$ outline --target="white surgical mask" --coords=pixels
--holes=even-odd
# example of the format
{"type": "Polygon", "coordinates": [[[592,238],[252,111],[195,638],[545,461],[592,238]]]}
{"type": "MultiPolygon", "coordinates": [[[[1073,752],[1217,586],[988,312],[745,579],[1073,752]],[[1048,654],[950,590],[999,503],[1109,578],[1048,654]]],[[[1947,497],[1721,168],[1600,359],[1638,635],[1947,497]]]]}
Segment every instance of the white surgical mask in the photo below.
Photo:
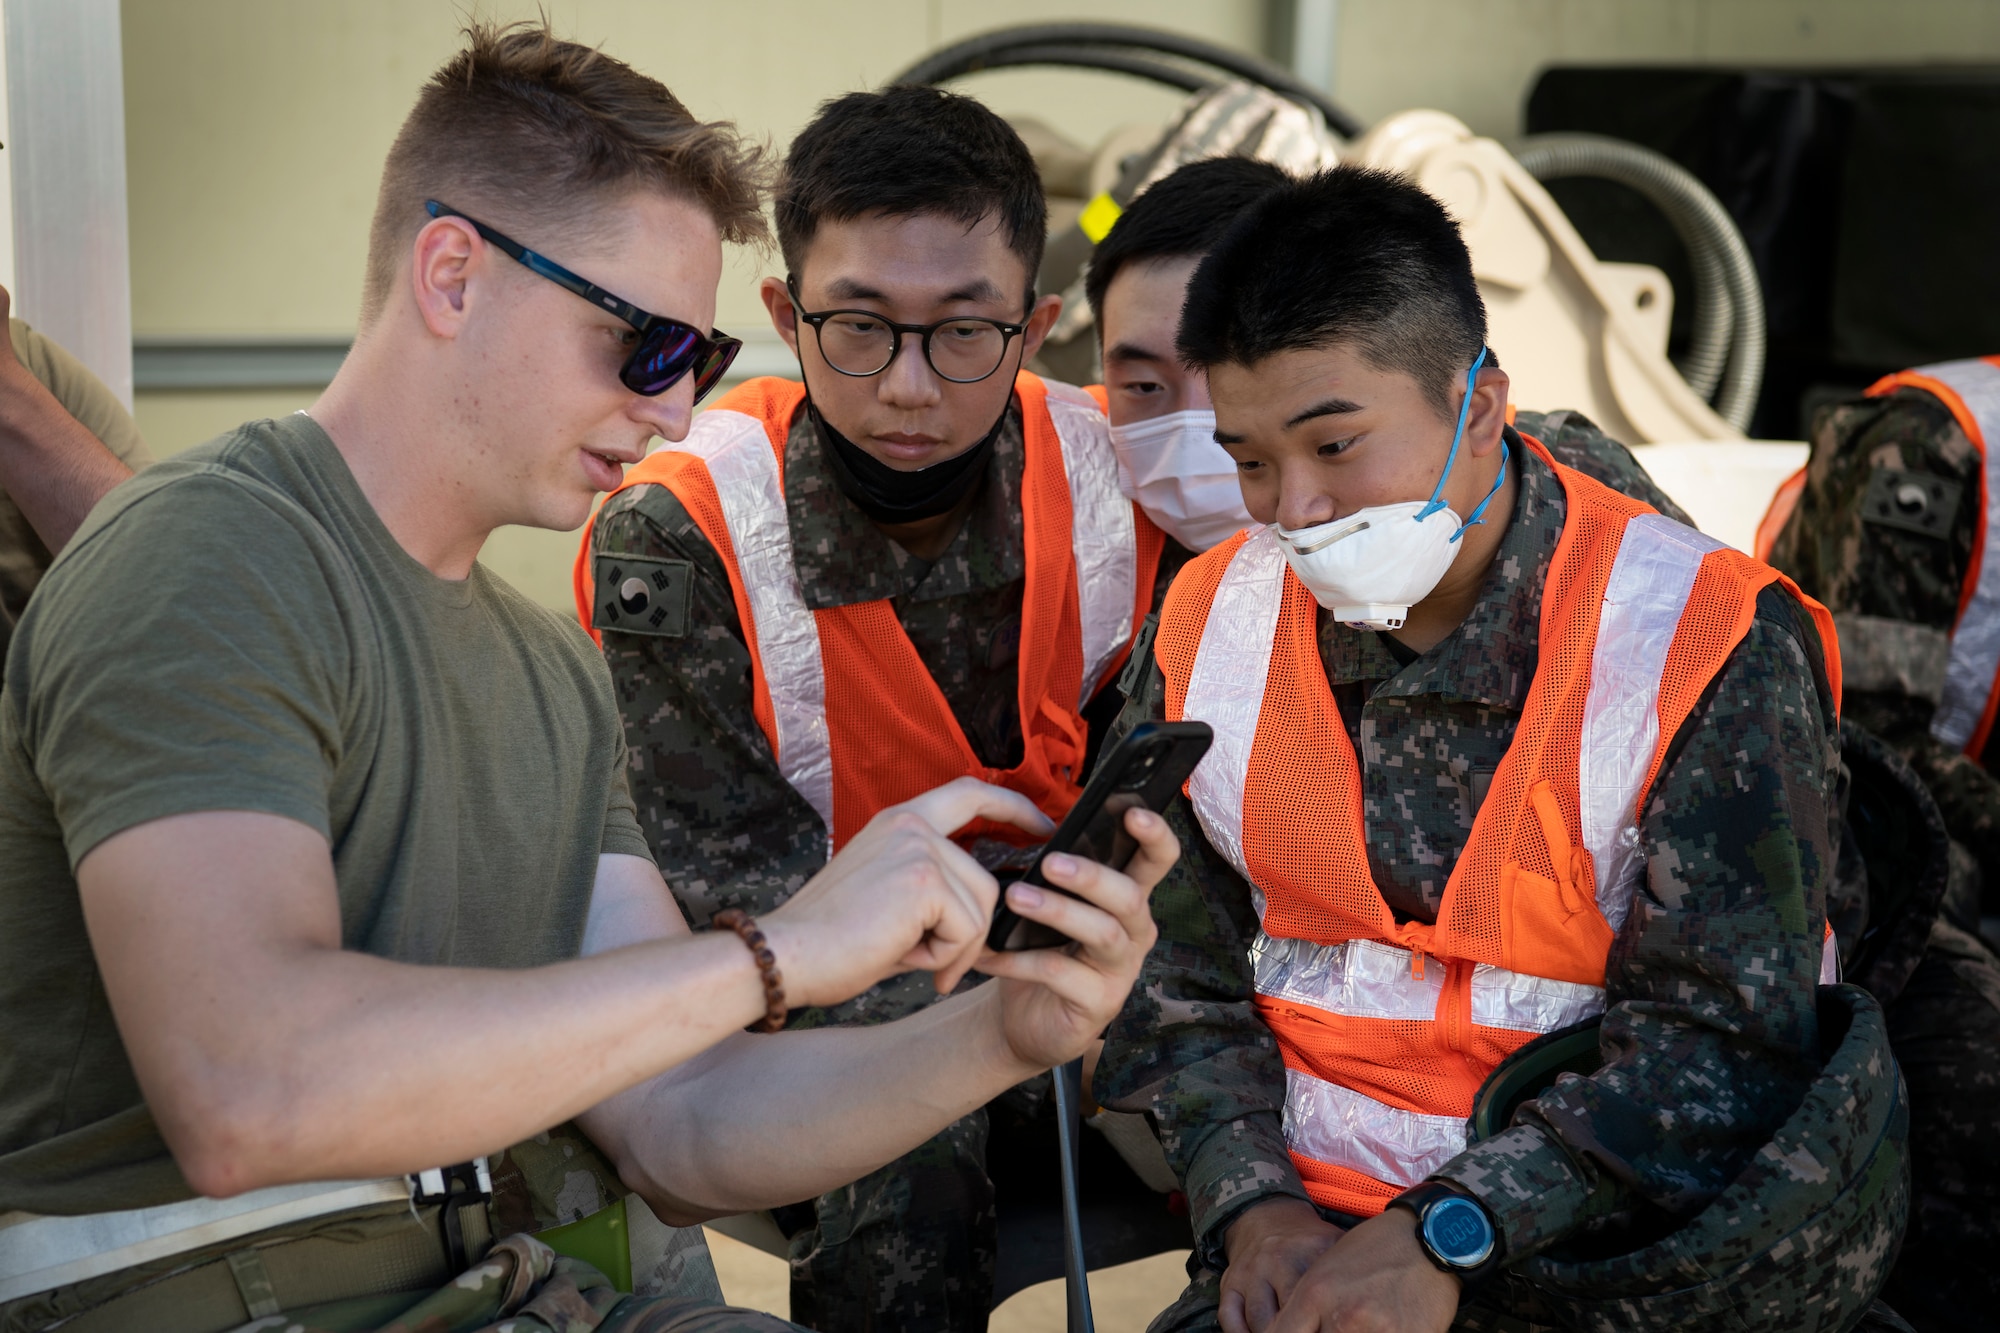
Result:
{"type": "Polygon", "coordinates": [[[1473,385],[1487,352],[1482,348],[1470,371],[1447,464],[1429,500],[1367,507],[1338,519],[1293,532],[1272,524],[1287,560],[1297,577],[1336,620],[1358,629],[1393,630],[1404,626],[1410,607],[1422,601],[1437,586],[1456,557],[1463,532],[1478,522],[1505,480],[1509,450],[1503,440],[1500,473],[1492,488],[1468,518],[1461,520],[1441,497],[1465,429],[1473,385]]]}
{"type": "Polygon", "coordinates": [[[1138,504],[1155,523],[1182,544],[1201,553],[1253,522],[1243,503],[1236,463],[1214,439],[1215,417],[1212,410],[1188,410],[1131,424],[1110,426],[1110,438],[1117,461],[1120,488],[1127,498],[1138,504]]]}

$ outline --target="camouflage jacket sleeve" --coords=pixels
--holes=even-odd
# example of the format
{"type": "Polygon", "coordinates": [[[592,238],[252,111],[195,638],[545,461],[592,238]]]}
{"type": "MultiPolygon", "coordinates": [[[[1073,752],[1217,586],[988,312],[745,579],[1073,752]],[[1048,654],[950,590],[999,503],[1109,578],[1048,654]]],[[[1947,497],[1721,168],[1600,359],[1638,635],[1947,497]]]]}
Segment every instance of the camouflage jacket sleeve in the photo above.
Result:
{"type": "Polygon", "coordinates": [[[642,485],[619,493],[605,504],[593,527],[592,561],[668,569],[682,600],[657,633],[599,627],[626,729],[631,765],[630,784],[643,830],[661,870],[693,924],[704,927],[715,912],[734,906],[755,913],[768,911],[796,891],[827,859],[826,834],[814,810],[783,778],[753,712],[750,658],[723,563],[677,498],[662,485],[642,485]]]}
{"type": "MultiPolygon", "coordinates": [[[[828,861],[828,838],[820,817],[785,779],[754,716],[750,659],[724,565],[675,495],[663,486],[642,484],[607,500],[593,528],[592,560],[665,571],[669,588],[682,590],[656,633],[599,627],[626,731],[631,795],[653,856],[691,925],[703,930],[718,911],[731,907],[762,915],[785,901],[828,861]]],[[[795,1009],[787,1023],[792,1028],[888,1021],[918,1010],[937,1000],[930,974],[918,971],[884,981],[836,1007],[795,1009]]]]}
{"type": "Polygon", "coordinates": [[[1581,1229],[1661,1228],[1689,1219],[1726,1187],[1797,1105],[1819,1066],[1815,1000],[1825,906],[1838,848],[1831,799],[1838,766],[1838,729],[1817,636],[1801,606],[1774,585],[1760,596],[1753,625],[1673,744],[1641,819],[1647,874],[1608,957],[1601,1051],[1607,1063],[1591,1078],[1567,1078],[1516,1113],[1513,1127],[1466,1150],[1437,1173],[1475,1192],[1499,1220],[1511,1259],[1530,1255],[1581,1229]]]}
{"type": "Polygon", "coordinates": [[[1519,411],[1514,424],[1517,431],[1540,440],[1559,462],[1652,507],[1665,516],[1690,526],[1696,526],[1686,512],[1659,487],[1628,447],[1607,435],[1585,415],[1572,409],[1545,413],[1519,411]]]}
{"type": "MultiPolygon", "coordinates": [[[[1286,1080],[1276,1042],[1252,1005],[1248,947],[1258,928],[1248,883],[1209,846],[1184,795],[1165,814],[1182,848],[1180,860],[1154,890],[1152,904],[1160,935],[1123,1010],[1107,1031],[1105,1051],[1093,1077],[1094,1097],[1108,1107],[1150,1115],[1188,1198],[1198,1260],[1212,1272],[1227,1267],[1221,1241],[1229,1223],[1248,1205],[1276,1196],[1307,1197],[1281,1134],[1286,1080]]],[[[1163,718],[1164,682],[1151,657],[1149,636],[1141,640],[1124,681],[1134,691],[1112,734],[1114,740],[1140,721],[1163,718]]]]}

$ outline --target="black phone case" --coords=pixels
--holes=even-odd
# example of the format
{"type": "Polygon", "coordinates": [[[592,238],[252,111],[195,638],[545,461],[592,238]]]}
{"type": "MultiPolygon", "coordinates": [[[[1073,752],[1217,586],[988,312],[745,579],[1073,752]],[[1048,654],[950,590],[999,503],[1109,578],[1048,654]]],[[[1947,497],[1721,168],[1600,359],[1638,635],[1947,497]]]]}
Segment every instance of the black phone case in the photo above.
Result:
{"type": "MultiPolygon", "coordinates": [[[[1047,882],[1040,871],[1041,858],[1051,853],[1068,852],[1122,871],[1136,852],[1136,843],[1123,828],[1124,814],[1135,806],[1162,811],[1184,784],[1208,749],[1214,735],[1206,722],[1141,722],[1101,761],[1086,788],[1047,844],[1035,855],[1032,867],[1014,881],[1065,892],[1047,882]]],[[[1072,942],[1054,929],[1018,916],[1002,898],[989,929],[988,947],[998,952],[1064,946],[1072,942]]]]}

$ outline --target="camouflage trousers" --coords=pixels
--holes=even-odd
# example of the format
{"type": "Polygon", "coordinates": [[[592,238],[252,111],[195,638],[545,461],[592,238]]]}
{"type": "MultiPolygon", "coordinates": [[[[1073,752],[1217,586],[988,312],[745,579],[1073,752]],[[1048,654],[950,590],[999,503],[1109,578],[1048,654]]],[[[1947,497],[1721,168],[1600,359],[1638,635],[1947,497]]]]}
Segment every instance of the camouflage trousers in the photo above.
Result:
{"type": "Polygon", "coordinates": [[[1912,1201],[1908,1233],[1884,1296],[1922,1332],[2000,1330],[2000,1144],[2000,961],[1979,939],[1941,920],[1916,971],[1887,1011],[1891,1044],[1909,1087],[1911,1113],[1912,1201]]]}
{"type": "Polygon", "coordinates": [[[801,1324],[830,1333],[894,1330],[898,1333],[984,1333],[994,1290],[998,1230],[994,1188],[985,1170],[989,1119],[984,1109],[961,1119],[912,1152],[865,1177],[809,1203],[773,1210],[790,1243],[791,1313],[801,1324]]]}
{"type": "Polygon", "coordinates": [[[478,1265],[411,1305],[409,1296],[368,1298],[257,1318],[233,1333],[784,1333],[798,1327],[768,1314],[673,1297],[651,1298],[622,1295],[593,1267],[574,1259],[561,1257],[530,1236],[518,1234],[499,1241],[478,1265]]]}
{"type": "MultiPolygon", "coordinates": [[[[1562,1309],[1526,1283],[1503,1276],[1462,1304],[1451,1326],[1452,1333],[1559,1333],[1573,1326],[1562,1309]]],[[[1195,1273],[1193,1281],[1176,1302],[1152,1321],[1146,1333],[1219,1333],[1220,1274],[1203,1269],[1195,1273]]],[[[1880,1301],[1875,1303],[1852,1333],[1916,1333],[1910,1326],[1880,1301]]],[[[1707,1333],[1691,1329],[1686,1333],[1707,1333]]]]}

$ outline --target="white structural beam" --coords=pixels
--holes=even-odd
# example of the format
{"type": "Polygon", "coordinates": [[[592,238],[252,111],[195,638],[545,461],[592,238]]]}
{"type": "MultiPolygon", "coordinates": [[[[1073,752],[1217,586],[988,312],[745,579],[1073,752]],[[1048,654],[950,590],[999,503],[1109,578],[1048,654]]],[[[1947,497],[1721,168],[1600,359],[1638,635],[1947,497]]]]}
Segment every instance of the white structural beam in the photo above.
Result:
{"type": "Polygon", "coordinates": [[[131,305],[119,0],[0,0],[4,7],[7,134],[4,139],[11,213],[12,287],[16,312],[78,357],[129,405],[132,396],[131,305]]]}
{"type": "Polygon", "coordinates": [[[12,293],[16,288],[15,257],[12,196],[10,184],[13,154],[10,150],[13,137],[7,110],[7,94],[5,24],[4,19],[6,10],[11,7],[9,0],[0,0],[0,285],[12,293]]]}
{"type": "Polygon", "coordinates": [[[1294,73],[1304,82],[1323,93],[1334,94],[1334,84],[1339,0],[1294,0],[1291,45],[1294,73]]]}

